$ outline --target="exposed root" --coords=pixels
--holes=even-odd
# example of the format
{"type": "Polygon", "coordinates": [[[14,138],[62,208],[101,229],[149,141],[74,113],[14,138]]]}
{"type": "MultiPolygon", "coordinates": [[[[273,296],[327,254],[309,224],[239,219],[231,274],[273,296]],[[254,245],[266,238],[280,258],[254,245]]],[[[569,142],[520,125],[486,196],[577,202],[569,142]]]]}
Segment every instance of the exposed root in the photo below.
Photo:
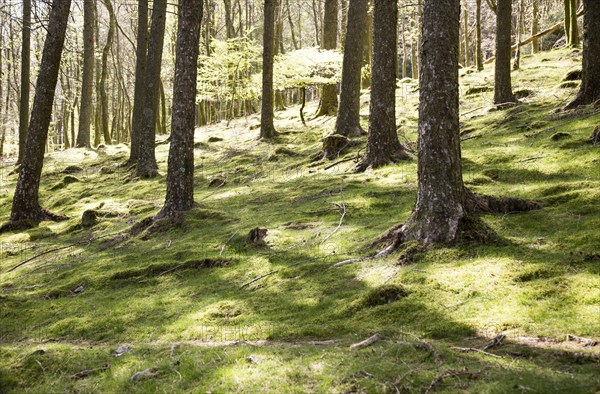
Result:
{"type": "Polygon", "coordinates": [[[466,201],[465,208],[471,213],[501,213],[503,214],[521,212],[526,212],[543,208],[539,202],[509,197],[501,197],[482,195],[477,194],[465,188],[466,196],[466,201]]]}
{"type": "Polygon", "coordinates": [[[600,145],[600,126],[597,126],[591,135],[590,138],[593,145],[600,145]]]}
{"type": "Polygon", "coordinates": [[[323,139],[323,148],[321,153],[317,155],[316,160],[319,160],[323,158],[330,160],[334,159],[338,157],[344,153],[350,148],[358,144],[358,142],[350,139],[348,137],[337,134],[331,134],[323,139]]]}
{"type": "Polygon", "coordinates": [[[399,162],[412,160],[412,158],[404,149],[400,149],[395,152],[389,155],[372,157],[367,153],[356,167],[354,172],[363,172],[370,168],[375,169],[387,165],[399,163],[399,162]]]}

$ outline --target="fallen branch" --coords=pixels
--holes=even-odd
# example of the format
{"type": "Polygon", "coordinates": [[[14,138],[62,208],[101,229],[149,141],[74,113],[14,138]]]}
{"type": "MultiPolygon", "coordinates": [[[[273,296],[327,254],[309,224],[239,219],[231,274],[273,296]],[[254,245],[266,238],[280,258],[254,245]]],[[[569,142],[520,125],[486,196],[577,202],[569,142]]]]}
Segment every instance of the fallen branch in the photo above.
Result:
{"type": "Polygon", "coordinates": [[[223,245],[220,251],[219,257],[220,255],[221,257],[223,253],[226,246],[234,237],[238,232],[238,230],[236,230],[223,245]]]}
{"type": "MultiPolygon", "coordinates": [[[[269,272],[258,277],[252,280],[241,285],[239,289],[242,289],[249,286],[254,283],[273,274],[277,273],[282,270],[281,269],[277,269],[269,272]]],[[[306,260],[298,262],[297,262],[286,267],[287,268],[293,267],[298,265],[312,261],[316,259],[317,258],[313,258],[313,259],[306,260]]]]}
{"type": "MultiPolygon", "coordinates": [[[[527,39],[516,44],[511,47],[511,53],[515,51],[520,47],[528,44],[535,40],[552,33],[559,29],[559,28],[563,27],[564,23],[560,22],[551,27],[535,35],[530,37],[527,39]]],[[[494,61],[496,57],[494,56],[484,61],[484,64],[489,64],[494,61]]]]}
{"type": "Polygon", "coordinates": [[[428,387],[425,391],[425,394],[429,394],[437,384],[441,382],[445,378],[461,376],[466,376],[470,379],[474,379],[478,377],[479,372],[462,371],[454,371],[446,371],[439,374],[434,378],[428,387]]]}
{"type": "Polygon", "coordinates": [[[91,369],[83,370],[74,374],[69,377],[72,379],[81,379],[90,375],[94,373],[104,371],[110,369],[110,364],[106,363],[101,366],[100,367],[91,369]]]}
{"type": "Polygon", "coordinates": [[[360,160],[360,156],[358,153],[357,155],[352,157],[343,159],[335,162],[327,166],[322,170],[327,170],[339,164],[350,161],[355,160],[353,161],[357,162],[360,160]]]}
{"type": "Polygon", "coordinates": [[[376,333],[370,337],[360,342],[353,344],[349,347],[350,352],[351,351],[359,349],[370,346],[371,345],[380,340],[381,338],[380,334],[376,333]]]}
{"type": "Polygon", "coordinates": [[[361,262],[369,259],[369,257],[362,257],[358,258],[350,259],[333,264],[333,267],[338,267],[354,263],[359,262],[361,262]]]}
{"type": "Polygon", "coordinates": [[[482,353],[482,354],[496,358],[502,358],[502,356],[494,354],[484,351],[480,349],[474,348],[455,347],[451,347],[451,349],[456,350],[462,352],[475,352],[482,353]]]}
{"type": "Polygon", "coordinates": [[[502,345],[504,340],[506,337],[507,336],[503,334],[499,334],[483,347],[483,350],[486,350],[496,346],[500,346],[502,345]]]}
{"type": "Polygon", "coordinates": [[[570,341],[574,341],[580,343],[581,343],[585,346],[589,346],[592,347],[597,345],[598,343],[597,341],[592,339],[581,337],[580,337],[570,334],[567,335],[567,340],[570,341]]]}
{"type": "Polygon", "coordinates": [[[323,243],[333,236],[341,227],[343,222],[343,220],[347,212],[346,207],[346,206],[343,202],[341,205],[338,204],[334,204],[343,209],[343,211],[339,221],[338,226],[334,229],[335,230],[331,233],[320,242],[323,243]]]}

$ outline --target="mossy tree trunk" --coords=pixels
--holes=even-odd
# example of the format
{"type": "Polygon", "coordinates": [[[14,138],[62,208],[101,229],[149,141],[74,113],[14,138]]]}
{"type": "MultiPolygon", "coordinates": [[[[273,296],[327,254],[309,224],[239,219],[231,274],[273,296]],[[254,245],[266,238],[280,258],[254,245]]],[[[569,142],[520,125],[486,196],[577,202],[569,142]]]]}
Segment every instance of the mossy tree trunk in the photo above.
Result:
{"type": "Polygon", "coordinates": [[[366,39],[365,33],[367,20],[367,16],[368,0],[351,0],[349,6],[347,19],[346,38],[351,45],[346,46],[343,55],[342,75],[339,108],[335,126],[335,133],[342,135],[360,135],[364,133],[360,125],[360,116],[359,118],[360,104],[361,72],[363,60],[363,50],[366,39]]]}
{"type": "Polygon", "coordinates": [[[167,0],[155,0],[152,12],[152,24],[149,39],[144,94],[144,102],[139,157],[137,167],[137,175],[141,178],[150,178],[154,177],[158,174],[155,153],[156,124],[159,100],[159,89],[163,48],[165,30],[166,12],[167,0]]]}
{"type": "Polygon", "coordinates": [[[421,51],[422,66],[420,76],[420,89],[418,153],[418,192],[416,208],[403,229],[405,239],[413,239],[427,243],[436,242],[454,242],[457,238],[459,225],[465,214],[463,206],[464,194],[462,175],[459,130],[459,91],[458,76],[459,48],[460,0],[439,0],[435,2],[429,1],[424,2],[423,29],[423,37],[421,51]]]}
{"type": "Polygon", "coordinates": [[[144,103],[144,92],[147,61],[148,35],[148,0],[138,0],[138,25],[137,30],[135,84],[134,87],[134,101],[132,114],[131,131],[130,154],[127,165],[132,165],[138,162],[139,154],[140,142],[144,103]]]}
{"type": "Polygon", "coordinates": [[[592,103],[600,99],[600,6],[600,2],[596,0],[584,0],[585,13],[584,18],[583,62],[582,69],[582,82],[581,87],[575,99],[564,108],[571,109],[578,106],[592,103]]]}
{"type": "MultiPolygon", "coordinates": [[[[338,0],[325,0],[324,13],[322,43],[321,48],[329,50],[335,50],[337,46],[338,16],[338,0]]],[[[317,117],[325,115],[334,115],[337,111],[338,104],[336,84],[327,84],[322,87],[320,101],[318,109],[315,115],[317,117]]]]}
{"type": "Polygon", "coordinates": [[[112,5],[110,0],[103,0],[103,3],[107,9],[109,16],[109,28],[107,34],[106,42],[102,54],[102,59],[100,83],[100,99],[101,103],[99,103],[102,109],[101,120],[101,124],[103,137],[106,144],[111,144],[110,130],[109,125],[109,117],[108,98],[106,82],[108,75],[108,59],[115,33],[116,25],[116,19],[112,5]]]}
{"type": "Polygon", "coordinates": [[[274,38],[275,28],[274,23],[276,0],[264,0],[264,20],[263,43],[263,60],[262,81],[261,114],[260,139],[273,139],[277,134],[273,121],[273,72],[274,50],[274,38]]]}
{"type": "Polygon", "coordinates": [[[190,210],[193,206],[194,144],[197,66],[199,51],[200,23],[202,16],[202,2],[195,0],[180,0],[177,40],[177,47],[173,96],[173,104],[171,142],[168,161],[167,188],[165,204],[158,216],[174,215],[180,212],[190,210]]]}
{"type": "Polygon", "coordinates": [[[58,219],[58,217],[41,208],[39,201],[39,187],[43,164],[44,154],[52,112],[56,88],[67,26],[71,0],[56,0],[52,3],[46,39],[44,45],[36,87],[35,95],[25,148],[11,211],[11,221],[27,221],[38,222],[50,219],[58,219]]]}
{"type": "Polygon", "coordinates": [[[512,17],[512,0],[498,0],[496,8],[496,16],[497,20],[496,31],[496,49],[495,72],[494,99],[494,104],[500,104],[516,102],[516,99],[512,91],[511,74],[511,57],[512,51],[511,47],[512,17]]]}
{"type": "Polygon", "coordinates": [[[404,150],[398,139],[395,120],[395,100],[397,57],[397,0],[374,0],[373,14],[374,12],[373,58],[371,80],[371,94],[369,128],[366,153],[362,160],[357,167],[357,171],[363,171],[369,167],[373,168],[411,158],[404,150]]]}
{"type": "Polygon", "coordinates": [[[564,0],[564,26],[566,38],[566,45],[569,47],[578,47],[580,42],[579,37],[579,31],[577,21],[577,0],[564,0]]]}

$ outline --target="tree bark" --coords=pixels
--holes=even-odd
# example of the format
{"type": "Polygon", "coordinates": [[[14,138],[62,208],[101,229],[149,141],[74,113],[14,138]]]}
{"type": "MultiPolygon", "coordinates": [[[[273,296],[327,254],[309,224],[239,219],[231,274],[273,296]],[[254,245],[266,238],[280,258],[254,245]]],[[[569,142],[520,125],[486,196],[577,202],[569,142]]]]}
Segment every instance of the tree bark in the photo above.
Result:
{"type": "MultiPolygon", "coordinates": [[[[337,37],[338,5],[338,0],[325,0],[322,43],[321,48],[328,50],[335,50],[337,46],[337,37]]],[[[322,87],[320,102],[315,117],[326,115],[334,115],[337,111],[338,102],[337,95],[337,88],[336,84],[327,84],[322,87]]]]}
{"type": "Polygon", "coordinates": [[[22,163],[27,135],[29,116],[30,77],[31,35],[31,0],[23,0],[23,15],[22,38],[21,65],[21,78],[20,93],[19,116],[19,146],[18,159],[17,163],[22,163]]]}
{"type": "Polygon", "coordinates": [[[482,37],[481,14],[481,0],[476,0],[476,60],[476,67],[478,71],[482,71],[484,68],[482,48],[482,41],[483,41],[482,37]]]}
{"type": "Polygon", "coordinates": [[[109,55],[114,37],[116,25],[116,19],[112,5],[110,0],[103,0],[103,3],[108,10],[109,18],[109,27],[105,45],[103,49],[100,84],[100,96],[101,102],[100,104],[102,109],[101,124],[103,137],[106,144],[112,144],[111,140],[109,126],[109,118],[108,97],[106,83],[108,75],[108,55],[109,55]]]}
{"type": "Polygon", "coordinates": [[[262,82],[261,113],[260,139],[273,139],[277,134],[273,122],[273,69],[274,47],[274,21],[276,0],[264,0],[264,21],[263,44],[263,59],[262,82]]]}
{"type": "MultiPolygon", "coordinates": [[[[539,32],[539,21],[540,13],[539,4],[539,0],[532,0],[532,17],[531,32],[531,36],[536,36],[539,32]]],[[[532,42],[532,53],[537,54],[540,50],[540,46],[539,39],[534,39],[532,42]]]]}
{"type": "Polygon", "coordinates": [[[397,0],[373,0],[374,27],[373,38],[374,43],[371,82],[371,94],[369,128],[366,153],[362,160],[357,167],[357,171],[363,171],[370,167],[374,168],[404,160],[410,159],[409,155],[405,152],[398,139],[395,120],[395,102],[397,55],[397,0]]]}
{"type": "Polygon", "coordinates": [[[572,109],[578,106],[590,104],[600,99],[600,24],[597,22],[600,21],[600,2],[593,0],[584,0],[584,4],[585,10],[583,23],[584,25],[582,79],[581,87],[575,99],[570,103],[566,105],[564,109],[572,109]]]}
{"type": "Polygon", "coordinates": [[[495,82],[494,91],[494,104],[512,103],[517,101],[512,92],[511,75],[511,53],[512,11],[512,0],[498,0],[497,6],[496,47],[495,82]]]}
{"type": "Polygon", "coordinates": [[[90,132],[92,116],[92,96],[94,88],[94,65],[95,61],[94,54],[95,32],[95,23],[94,0],[84,0],[84,26],[83,35],[84,47],[83,62],[82,85],[79,116],[79,122],[76,146],[91,148],[90,132]]]}
{"type": "Polygon", "coordinates": [[[130,154],[127,164],[130,166],[138,162],[139,155],[144,103],[145,99],[144,92],[147,63],[148,35],[148,0],[138,0],[138,19],[136,53],[136,63],[134,93],[134,101],[132,115],[130,154]]]}
{"type": "Polygon", "coordinates": [[[171,216],[193,208],[194,143],[197,67],[199,52],[200,24],[202,17],[202,1],[192,0],[181,0],[179,14],[177,41],[177,48],[173,94],[173,103],[171,141],[168,161],[167,188],[165,204],[158,216],[171,216]]]}
{"type": "Polygon", "coordinates": [[[39,188],[44,156],[44,153],[52,111],[67,26],[71,0],[55,0],[52,4],[47,34],[44,46],[37,83],[31,118],[24,153],[12,206],[11,221],[29,221],[37,223],[47,219],[55,220],[60,218],[42,209],[39,203],[39,188]]]}
{"type": "Polygon", "coordinates": [[[137,165],[137,175],[141,178],[151,178],[158,175],[155,154],[156,124],[159,100],[159,88],[165,30],[167,0],[155,0],[152,12],[152,22],[148,48],[146,75],[145,79],[143,113],[139,157],[137,165]]]}
{"type": "Polygon", "coordinates": [[[363,55],[366,36],[364,33],[366,29],[367,19],[368,0],[350,0],[347,19],[346,38],[351,45],[346,46],[343,55],[341,86],[339,108],[335,128],[335,133],[347,136],[352,135],[360,135],[364,133],[360,123],[359,113],[360,109],[361,73],[363,59],[363,55]]]}
{"type": "Polygon", "coordinates": [[[440,0],[436,1],[424,1],[423,36],[421,51],[422,65],[420,75],[420,88],[418,158],[418,191],[416,208],[408,222],[402,227],[405,240],[412,239],[427,243],[456,241],[460,222],[465,214],[463,206],[464,192],[462,177],[459,125],[459,83],[458,76],[459,48],[460,0],[440,0]]]}

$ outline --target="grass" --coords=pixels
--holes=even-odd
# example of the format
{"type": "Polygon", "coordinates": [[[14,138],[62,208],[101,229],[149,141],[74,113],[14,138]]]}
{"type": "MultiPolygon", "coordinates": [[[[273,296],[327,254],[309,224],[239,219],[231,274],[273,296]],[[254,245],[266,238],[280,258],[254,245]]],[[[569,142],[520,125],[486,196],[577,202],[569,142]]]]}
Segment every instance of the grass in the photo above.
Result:
{"type": "MultiPolygon", "coordinates": [[[[295,107],[277,114],[276,126],[282,134],[275,144],[258,142],[254,116],[197,130],[195,207],[177,229],[123,239],[113,236],[160,210],[164,197],[168,145],[156,147],[161,177],[139,181],[119,165],[127,156],[126,145],[110,146],[100,151],[77,149],[47,155],[41,189],[42,206],[72,219],[59,223],[45,222],[35,229],[3,235],[0,242],[0,392],[424,392],[438,376],[451,371],[462,373],[440,379],[432,389],[438,392],[556,392],[593,393],[600,390],[598,349],[566,340],[567,333],[600,340],[600,171],[598,149],[585,142],[600,116],[592,111],[572,118],[554,114],[554,110],[574,96],[576,89],[557,87],[566,72],[581,62],[580,54],[559,50],[523,58],[521,70],[514,73],[514,88],[531,92],[517,107],[490,112],[491,92],[482,89],[461,98],[464,180],[476,192],[539,200],[545,208],[524,214],[486,215],[482,219],[502,237],[497,244],[423,247],[411,244],[390,257],[332,268],[333,263],[365,255],[364,247],[391,227],[408,219],[416,196],[416,162],[405,163],[355,175],[352,161],[324,170],[328,163],[310,161],[319,150],[321,137],[333,129],[334,118],[319,118],[302,127],[295,107]],[[501,332],[507,336],[505,345],[487,350],[501,359],[479,352],[460,352],[456,347],[479,348],[501,332]],[[255,227],[267,228],[266,246],[247,245],[245,235],[255,227]],[[89,230],[78,227],[84,210],[98,210],[100,222],[89,230]],[[348,346],[378,332],[383,339],[368,348],[350,352],[348,346]],[[48,249],[64,246],[9,273],[7,269],[48,249]],[[158,374],[132,382],[133,373],[152,368],[158,374]],[[120,344],[129,344],[133,350],[118,358],[111,354],[120,344]],[[83,171],[62,173],[70,165],[79,165],[83,171]],[[422,344],[425,340],[439,355],[439,361],[422,344]],[[208,187],[215,178],[226,182],[220,187],[208,187]],[[347,209],[338,231],[342,206],[347,209]]],[[[397,112],[402,141],[415,145],[418,96],[410,80],[398,89],[397,112]]],[[[5,166],[0,187],[0,221],[7,221],[16,178],[5,166]]],[[[492,70],[473,74],[461,71],[461,92],[491,84],[492,70]]],[[[368,91],[362,98],[363,111],[368,110],[368,91]]]]}

